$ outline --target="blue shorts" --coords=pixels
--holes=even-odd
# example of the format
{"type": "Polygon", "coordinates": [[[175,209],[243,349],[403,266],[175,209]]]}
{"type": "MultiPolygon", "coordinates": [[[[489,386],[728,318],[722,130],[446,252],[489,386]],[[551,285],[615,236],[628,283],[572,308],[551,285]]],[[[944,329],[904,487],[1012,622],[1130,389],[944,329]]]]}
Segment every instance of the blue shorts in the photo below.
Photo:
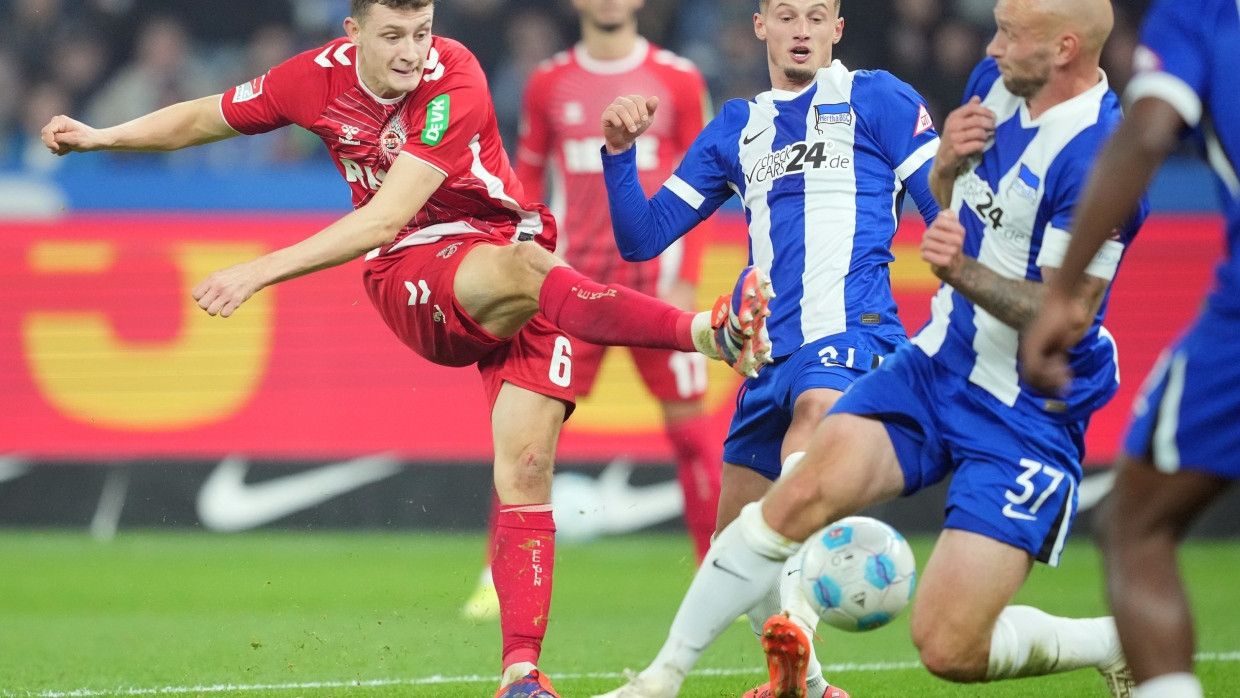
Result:
{"type": "Polygon", "coordinates": [[[821,387],[845,392],[859,378],[882,361],[882,357],[908,341],[902,334],[889,338],[857,333],[842,333],[814,341],[762,368],[757,378],[747,379],[738,391],[735,410],[724,446],[724,462],[750,468],[771,480],[778,478],[781,471],[781,446],[786,432],[791,423],[796,399],[807,390],[821,387]]]}
{"type": "Polygon", "coordinates": [[[905,478],[905,497],[954,474],[947,495],[945,527],[974,532],[1024,550],[1040,561],[1056,566],[1076,512],[1085,423],[1058,424],[1037,413],[1013,409],[911,345],[888,357],[880,368],[861,378],[836,404],[832,411],[873,417],[885,423],[905,478]]]}
{"type": "Polygon", "coordinates": [[[1151,372],[1134,403],[1123,449],[1130,455],[1150,458],[1161,472],[1173,472],[1181,468],[1198,470],[1229,479],[1240,479],[1240,367],[1235,348],[1240,345],[1240,317],[1228,316],[1207,309],[1181,338],[1170,346],[1151,372]]]}

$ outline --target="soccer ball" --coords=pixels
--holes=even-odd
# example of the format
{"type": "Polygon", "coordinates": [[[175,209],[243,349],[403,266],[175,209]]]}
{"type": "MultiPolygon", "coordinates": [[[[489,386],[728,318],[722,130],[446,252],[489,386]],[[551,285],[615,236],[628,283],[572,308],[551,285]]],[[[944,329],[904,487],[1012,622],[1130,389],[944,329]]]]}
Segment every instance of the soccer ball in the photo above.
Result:
{"type": "Polygon", "coordinates": [[[913,595],[916,579],[916,566],[912,551],[906,540],[889,525],[870,517],[855,516],[842,519],[816,533],[807,540],[801,552],[800,586],[825,623],[849,631],[870,630],[887,624],[903,610],[913,595]]]}

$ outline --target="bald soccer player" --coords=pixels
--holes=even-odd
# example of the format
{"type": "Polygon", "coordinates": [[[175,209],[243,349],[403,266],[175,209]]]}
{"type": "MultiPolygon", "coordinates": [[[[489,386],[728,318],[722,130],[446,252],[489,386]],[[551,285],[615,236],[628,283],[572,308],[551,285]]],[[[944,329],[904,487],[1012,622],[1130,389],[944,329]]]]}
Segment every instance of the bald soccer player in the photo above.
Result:
{"type": "MultiPolygon", "coordinates": [[[[929,180],[942,211],[925,233],[920,254],[943,283],[932,301],[932,318],[912,340],[854,383],[815,430],[800,465],[783,475],[761,501],[745,507],[736,521],[721,532],[687,592],[665,644],[651,665],[608,696],[612,698],[665,698],[676,695],[686,675],[709,645],[766,591],[804,540],[826,525],[874,504],[909,495],[952,476],[942,532],[920,578],[912,616],[912,637],[927,670],[952,682],[982,682],[1091,668],[1101,672],[1113,696],[1131,696],[1132,679],[1111,618],[1061,618],[1031,607],[1009,605],[1037,561],[1057,566],[1076,511],[1086,421],[1118,388],[1114,341],[1101,325],[1101,309],[1123,252],[1144,216],[1145,206],[1113,234],[1083,279],[1092,324],[1070,353],[1075,380],[1064,394],[1042,394],[1021,380],[1017,370],[1018,337],[1041,305],[1045,280],[1054,275],[1067,245],[1073,210],[1095,155],[1121,119],[1120,104],[1099,67],[1100,52],[1113,23],[1107,0],[999,0],[995,12],[998,30],[966,88],[965,103],[947,117],[929,180]]],[[[795,614],[768,619],[764,641],[771,681],[749,696],[809,696],[805,673],[809,624],[795,614]]],[[[829,687],[826,696],[846,696],[841,688],[829,687]]]]}

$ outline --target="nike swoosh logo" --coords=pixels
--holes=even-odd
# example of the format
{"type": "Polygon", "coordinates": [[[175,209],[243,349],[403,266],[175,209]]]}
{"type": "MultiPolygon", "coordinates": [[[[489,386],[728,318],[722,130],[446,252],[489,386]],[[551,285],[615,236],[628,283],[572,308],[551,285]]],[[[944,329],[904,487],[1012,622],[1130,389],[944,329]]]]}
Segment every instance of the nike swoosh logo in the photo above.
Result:
{"type": "Polygon", "coordinates": [[[720,564],[719,559],[717,558],[712,560],[712,566],[727,574],[732,576],[742,581],[749,581],[749,578],[731,569],[720,564]]]}
{"type": "Polygon", "coordinates": [[[672,480],[639,487],[633,486],[628,482],[634,466],[621,457],[606,466],[596,478],[584,473],[570,472],[557,473],[554,477],[552,491],[552,506],[557,528],[557,538],[564,540],[587,540],[603,535],[621,534],[641,530],[679,516],[683,513],[683,497],[678,481],[672,480]]]}
{"type": "Polygon", "coordinates": [[[1013,509],[1010,502],[1003,507],[1002,512],[1004,516],[1014,519],[1032,521],[1036,520],[1036,516],[1017,511],[1013,509]]]}
{"type": "Polygon", "coordinates": [[[769,126],[758,133],[751,136],[744,137],[742,141],[742,145],[747,145],[771,128],[769,126]]]}
{"type": "Polygon", "coordinates": [[[243,458],[233,457],[225,459],[211,472],[198,494],[197,503],[198,517],[205,527],[213,531],[232,532],[255,528],[317,505],[368,484],[388,478],[402,470],[403,466],[395,459],[384,455],[375,455],[320,467],[251,484],[244,481],[250,466],[243,458]]]}

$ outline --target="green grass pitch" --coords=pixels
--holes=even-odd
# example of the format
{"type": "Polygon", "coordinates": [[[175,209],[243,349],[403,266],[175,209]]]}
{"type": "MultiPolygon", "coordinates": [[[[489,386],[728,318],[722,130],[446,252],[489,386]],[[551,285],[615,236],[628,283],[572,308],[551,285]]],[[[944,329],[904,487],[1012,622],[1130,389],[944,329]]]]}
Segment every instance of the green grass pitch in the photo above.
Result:
{"type": "MultiPolygon", "coordinates": [[[[492,696],[496,687],[500,638],[497,624],[470,625],[458,619],[459,607],[473,587],[482,558],[482,538],[475,535],[288,532],[234,535],[129,531],[104,544],[76,532],[0,532],[0,698],[145,695],[266,697],[325,696],[348,698],[447,696],[492,696]]],[[[624,668],[640,669],[655,655],[693,570],[689,546],[683,535],[660,534],[604,539],[589,544],[559,545],[552,618],[541,664],[565,698],[592,695],[620,685],[624,668]]],[[[955,686],[936,679],[918,666],[905,615],[888,627],[869,633],[847,634],[822,626],[818,651],[831,679],[859,698],[891,696],[1106,696],[1101,679],[1092,671],[989,685],[955,686]]],[[[1233,695],[1240,678],[1240,631],[1235,623],[1240,543],[1194,541],[1182,552],[1198,617],[1200,672],[1209,696],[1233,695]]],[[[1069,550],[1060,569],[1038,568],[1018,600],[1063,615],[1097,615],[1104,611],[1097,553],[1080,542],[1069,550]]],[[[682,697],[737,696],[764,678],[761,652],[743,620],[724,634],[685,683],[682,697]]],[[[914,539],[918,561],[924,561],[932,541],[914,539]]]]}

